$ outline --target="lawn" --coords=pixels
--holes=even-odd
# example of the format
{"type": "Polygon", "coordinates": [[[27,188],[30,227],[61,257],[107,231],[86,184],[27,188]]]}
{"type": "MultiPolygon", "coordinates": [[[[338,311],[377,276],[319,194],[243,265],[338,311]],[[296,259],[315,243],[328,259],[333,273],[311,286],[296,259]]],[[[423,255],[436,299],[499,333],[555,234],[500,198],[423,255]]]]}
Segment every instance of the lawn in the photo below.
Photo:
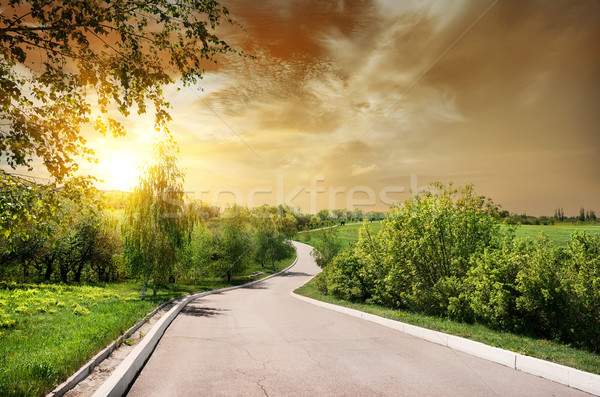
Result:
{"type": "MultiPolygon", "coordinates": [[[[342,243],[344,248],[348,246],[352,242],[357,240],[359,231],[363,224],[349,224],[351,225],[338,226],[333,228],[333,232],[342,243]]],[[[320,234],[324,231],[317,230],[298,234],[298,241],[303,242],[307,244],[311,244],[311,241],[315,239],[319,239],[320,234]]],[[[377,233],[381,228],[381,222],[378,221],[370,223],[373,232],[377,233]]]]}
{"type": "Polygon", "coordinates": [[[546,233],[549,239],[557,245],[565,245],[569,239],[571,234],[578,230],[586,231],[591,234],[600,234],[600,225],[520,225],[516,231],[516,236],[522,238],[534,239],[542,232],[546,233]]]}
{"type": "MultiPolygon", "coordinates": [[[[94,355],[160,304],[174,297],[187,293],[229,286],[222,278],[200,280],[199,285],[178,285],[177,289],[160,289],[155,297],[149,289],[146,301],[140,300],[141,285],[134,283],[114,283],[84,286],[79,285],[37,284],[20,285],[14,284],[0,284],[0,396],[37,396],[46,394],[73,373],[94,355]]],[[[274,272],[271,268],[263,268],[259,265],[251,265],[244,274],[231,280],[234,286],[251,280],[249,275],[255,272],[265,272],[251,279],[266,277],[274,272]]],[[[295,258],[276,263],[277,271],[289,266],[295,258]]]]}
{"type": "MultiPolygon", "coordinates": [[[[600,225],[519,225],[516,230],[516,236],[520,238],[529,239],[534,239],[542,232],[546,233],[550,241],[557,245],[565,245],[569,239],[571,234],[578,230],[585,231],[589,233],[600,234],[600,225]]],[[[353,224],[351,225],[339,226],[335,228],[335,232],[338,238],[342,243],[345,248],[347,246],[358,238],[358,232],[363,224],[353,224]]],[[[298,235],[298,240],[305,243],[310,244],[312,239],[318,239],[319,235],[322,231],[305,232],[298,235]]],[[[374,222],[369,225],[376,234],[381,228],[381,222],[374,222]]]]}
{"type": "Polygon", "coordinates": [[[538,339],[510,333],[492,330],[482,325],[461,323],[438,317],[387,308],[372,304],[354,303],[321,293],[314,285],[314,280],[299,288],[294,292],[307,297],[373,314],[394,320],[466,338],[504,349],[550,361],[600,375],[600,355],[577,349],[555,342],[543,339],[538,339]]]}

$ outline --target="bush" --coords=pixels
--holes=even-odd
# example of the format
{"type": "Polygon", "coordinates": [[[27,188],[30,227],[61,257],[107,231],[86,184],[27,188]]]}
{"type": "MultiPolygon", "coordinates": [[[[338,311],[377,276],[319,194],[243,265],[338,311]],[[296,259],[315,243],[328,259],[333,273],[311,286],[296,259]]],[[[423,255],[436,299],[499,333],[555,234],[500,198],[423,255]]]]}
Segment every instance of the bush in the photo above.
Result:
{"type": "Polygon", "coordinates": [[[567,310],[569,327],[568,332],[568,340],[579,346],[586,347],[595,352],[600,352],[600,235],[593,236],[584,232],[576,232],[572,236],[567,246],[566,253],[566,262],[568,269],[567,276],[564,281],[565,288],[568,292],[567,310]]]}
{"type": "Polygon", "coordinates": [[[566,323],[564,315],[568,309],[567,291],[562,281],[566,269],[559,250],[555,249],[543,233],[533,242],[528,244],[527,260],[524,267],[518,272],[516,289],[520,293],[516,301],[519,318],[517,328],[522,331],[536,335],[545,335],[551,338],[564,339],[566,323]]]}
{"type": "Polygon", "coordinates": [[[389,306],[427,312],[431,314],[447,315],[452,302],[452,315],[459,318],[468,317],[468,313],[460,308],[460,302],[464,301],[463,282],[469,268],[471,256],[482,252],[487,248],[499,246],[501,239],[500,224],[493,218],[498,209],[488,198],[475,195],[471,185],[456,189],[438,184],[433,184],[434,191],[407,201],[401,207],[393,209],[382,223],[381,231],[375,237],[365,225],[356,246],[357,255],[366,260],[366,283],[372,290],[371,294],[375,302],[389,306]]]}
{"type": "Polygon", "coordinates": [[[335,257],[327,266],[323,272],[323,281],[326,286],[326,293],[351,301],[360,301],[365,300],[368,296],[365,286],[364,279],[364,265],[354,253],[352,248],[344,251],[335,257]]]}
{"type": "Polygon", "coordinates": [[[517,309],[516,299],[519,295],[517,290],[516,281],[519,271],[524,268],[528,259],[526,242],[516,239],[511,232],[504,240],[501,249],[486,249],[483,253],[473,256],[471,260],[471,267],[465,280],[466,288],[465,296],[468,307],[472,314],[474,321],[486,324],[495,329],[510,331],[516,329],[517,309]]]}
{"type": "Polygon", "coordinates": [[[457,189],[436,184],[437,191],[414,198],[391,210],[378,233],[374,234],[368,224],[364,224],[355,245],[328,260],[323,272],[316,281],[320,291],[351,301],[366,301],[386,306],[441,316],[467,322],[478,322],[500,330],[511,331],[573,344],[596,352],[600,350],[600,237],[580,232],[573,234],[566,247],[555,248],[543,233],[534,241],[516,239],[513,228],[503,231],[495,218],[497,209],[490,200],[474,194],[471,186],[457,189]]]}
{"type": "Polygon", "coordinates": [[[318,239],[314,244],[314,248],[311,252],[311,256],[314,258],[317,265],[323,268],[340,252],[341,244],[336,238],[336,234],[335,229],[325,229],[320,231],[318,239]]]}

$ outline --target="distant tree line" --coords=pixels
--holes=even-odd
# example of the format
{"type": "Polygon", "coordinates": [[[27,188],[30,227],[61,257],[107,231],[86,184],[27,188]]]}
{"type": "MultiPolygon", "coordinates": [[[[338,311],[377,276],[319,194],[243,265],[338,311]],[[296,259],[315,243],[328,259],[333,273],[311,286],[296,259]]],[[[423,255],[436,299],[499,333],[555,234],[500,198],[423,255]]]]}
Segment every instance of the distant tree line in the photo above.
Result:
{"type": "Polygon", "coordinates": [[[525,214],[517,214],[504,210],[498,212],[498,218],[502,220],[503,223],[516,225],[518,224],[527,225],[544,225],[567,224],[597,224],[600,222],[594,210],[588,210],[581,208],[578,215],[574,216],[566,216],[563,208],[557,208],[555,211],[553,216],[540,216],[538,217],[525,214]]]}
{"type": "Polygon", "coordinates": [[[299,208],[296,208],[295,215],[298,220],[298,226],[299,230],[308,230],[325,227],[349,223],[361,222],[366,219],[370,221],[379,221],[385,219],[385,212],[375,211],[364,211],[360,209],[346,210],[348,209],[335,209],[333,210],[323,209],[314,214],[303,214],[299,208]]]}

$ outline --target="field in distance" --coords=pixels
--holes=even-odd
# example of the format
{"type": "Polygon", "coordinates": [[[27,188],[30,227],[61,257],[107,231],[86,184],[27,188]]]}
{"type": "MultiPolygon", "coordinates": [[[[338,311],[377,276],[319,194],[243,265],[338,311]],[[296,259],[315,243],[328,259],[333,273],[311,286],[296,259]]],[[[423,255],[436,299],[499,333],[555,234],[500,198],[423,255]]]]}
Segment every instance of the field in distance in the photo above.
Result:
{"type": "MultiPolygon", "coordinates": [[[[542,231],[548,236],[549,240],[558,246],[562,246],[566,244],[571,234],[578,230],[585,231],[591,234],[600,234],[600,225],[519,225],[516,230],[516,236],[525,239],[535,239],[542,231]]],[[[359,231],[363,224],[350,224],[352,225],[339,226],[335,228],[338,239],[343,243],[344,247],[357,240],[359,231]]],[[[319,231],[303,233],[298,235],[299,241],[309,243],[312,238],[318,238],[319,231]]],[[[381,229],[381,222],[372,222],[370,225],[375,234],[381,229]]]]}

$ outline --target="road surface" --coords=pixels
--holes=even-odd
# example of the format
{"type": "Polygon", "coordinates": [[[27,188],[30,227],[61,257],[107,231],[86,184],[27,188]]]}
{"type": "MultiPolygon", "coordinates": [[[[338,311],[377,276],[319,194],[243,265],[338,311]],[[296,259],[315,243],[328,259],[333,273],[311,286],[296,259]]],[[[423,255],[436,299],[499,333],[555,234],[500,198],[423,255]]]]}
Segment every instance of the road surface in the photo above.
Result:
{"type": "Polygon", "coordinates": [[[524,373],[425,341],[363,320],[327,310],[293,298],[289,292],[308,281],[319,270],[310,256],[311,247],[297,242],[298,262],[290,271],[253,286],[197,299],[189,304],[169,327],[129,392],[130,396],[433,396],[583,396],[587,394],[554,382],[524,373]]]}

